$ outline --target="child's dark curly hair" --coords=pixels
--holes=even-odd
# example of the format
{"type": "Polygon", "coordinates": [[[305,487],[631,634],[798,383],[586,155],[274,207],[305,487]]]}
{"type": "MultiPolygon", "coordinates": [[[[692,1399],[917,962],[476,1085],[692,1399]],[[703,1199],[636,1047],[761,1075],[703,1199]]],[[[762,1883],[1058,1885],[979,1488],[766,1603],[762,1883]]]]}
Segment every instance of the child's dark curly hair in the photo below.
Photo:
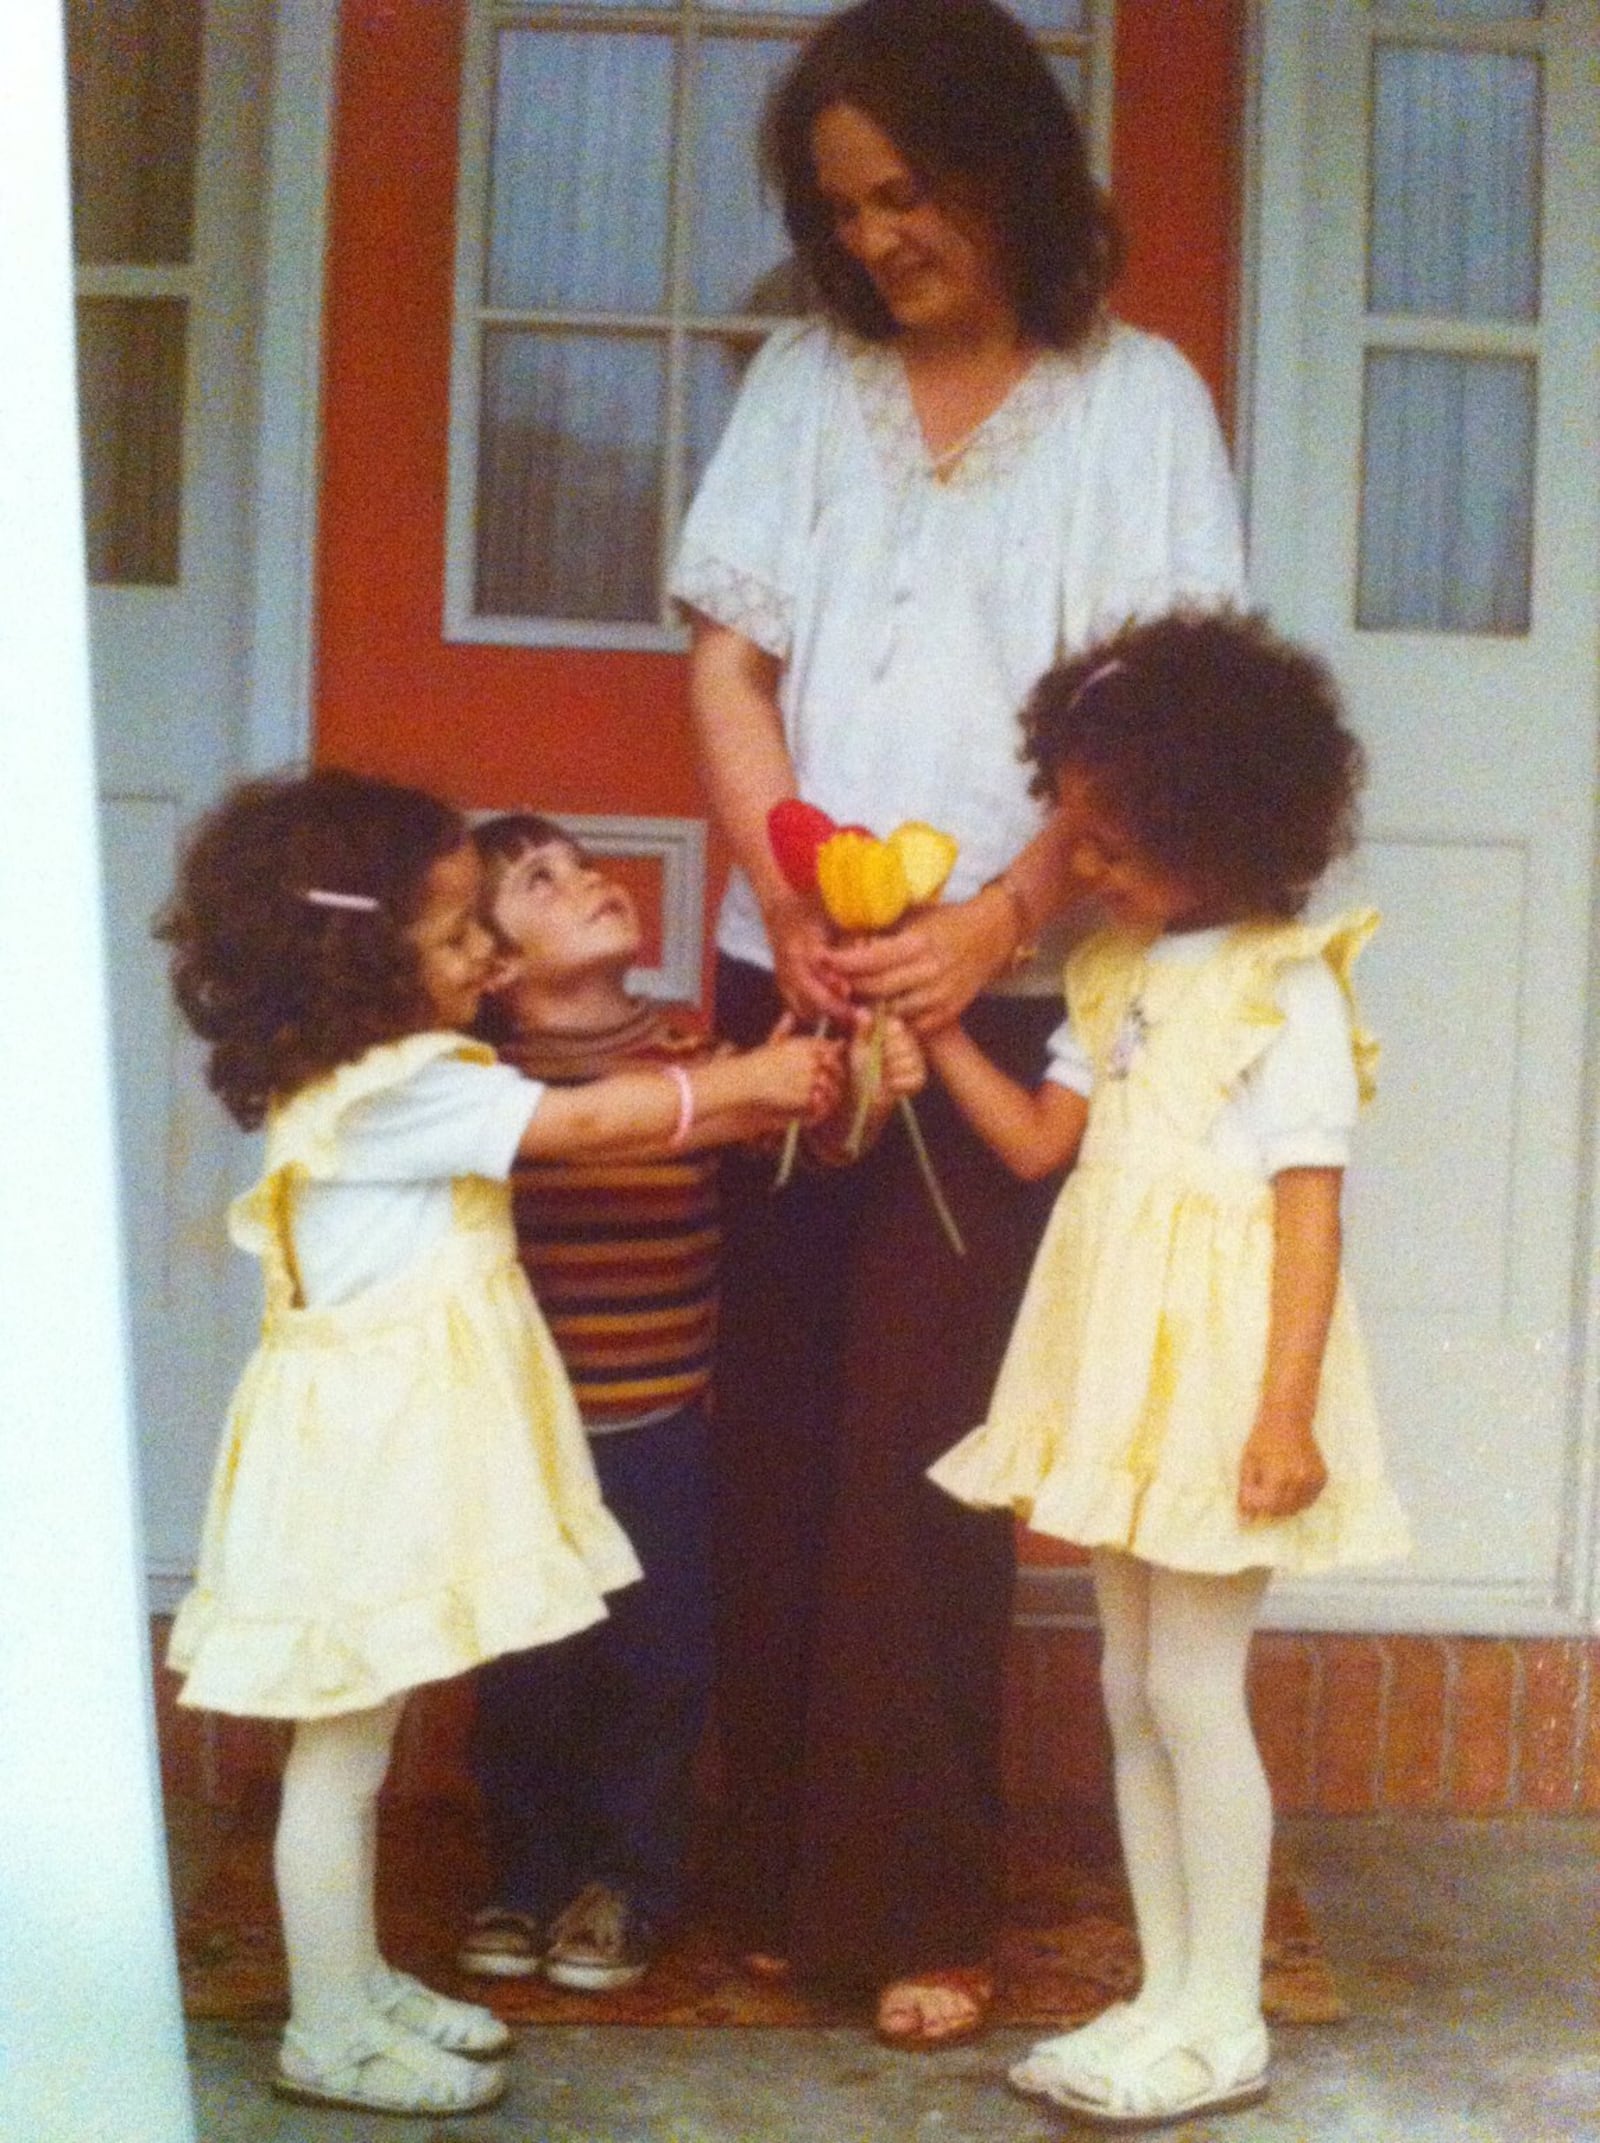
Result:
{"type": "Polygon", "coordinates": [[[210,1048],[208,1083],[242,1128],[258,1127],[271,1105],[380,1042],[396,1039],[429,1024],[428,1005],[408,927],[418,918],[430,867],[464,842],[466,826],[456,809],[424,792],[329,768],[305,775],[258,778],[237,786],[196,826],[182,855],[175,895],[156,923],[156,935],[171,946],[172,987],[184,1017],[210,1048]],[[374,907],[329,905],[307,896],[332,893],[374,907]]]}
{"type": "Polygon", "coordinates": [[[1187,881],[1230,918],[1298,915],[1327,865],[1355,844],[1357,796],[1366,767],[1360,742],[1344,724],[1338,689],[1324,663],[1274,634],[1261,617],[1229,611],[1182,611],[1127,628],[1043,676],[1024,711],[1024,756],[1034,762],[1033,794],[1053,800],[1065,772],[1081,773],[1101,806],[1151,862],[1187,881]]]}

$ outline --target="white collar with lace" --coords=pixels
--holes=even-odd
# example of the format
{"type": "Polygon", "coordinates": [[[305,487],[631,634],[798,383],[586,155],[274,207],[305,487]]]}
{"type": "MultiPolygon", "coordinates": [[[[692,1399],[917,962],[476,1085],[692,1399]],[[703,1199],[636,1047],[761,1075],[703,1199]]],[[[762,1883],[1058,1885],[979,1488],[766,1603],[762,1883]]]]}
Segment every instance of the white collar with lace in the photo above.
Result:
{"type": "Polygon", "coordinates": [[[917,418],[902,357],[894,345],[845,335],[843,344],[866,429],[891,479],[902,484],[921,478],[948,488],[972,488],[1008,477],[1052,421],[1100,346],[1104,331],[1099,331],[1073,351],[1043,349],[992,411],[964,436],[936,456],[929,450],[917,418]]]}

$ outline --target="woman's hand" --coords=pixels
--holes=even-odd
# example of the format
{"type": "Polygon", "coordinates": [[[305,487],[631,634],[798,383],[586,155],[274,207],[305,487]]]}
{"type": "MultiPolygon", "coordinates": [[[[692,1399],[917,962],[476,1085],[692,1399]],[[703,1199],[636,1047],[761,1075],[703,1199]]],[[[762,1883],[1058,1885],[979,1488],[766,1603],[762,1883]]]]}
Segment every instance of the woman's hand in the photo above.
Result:
{"type": "Polygon", "coordinates": [[[1265,1402],[1243,1451],[1237,1505],[1244,1521],[1290,1518],[1314,1504],[1327,1484],[1328,1470],[1307,1423],[1265,1402]]]}
{"type": "Polygon", "coordinates": [[[998,887],[986,887],[966,901],[922,909],[894,930],[830,949],[827,962],[836,989],[843,988],[866,1000],[884,1000],[919,1033],[931,1032],[957,1019],[974,997],[1007,966],[1017,948],[1019,932],[1014,905],[998,887]]]}
{"type": "Polygon", "coordinates": [[[775,981],[786,1004],[801,1022],[813,1023],[826,1018],[847,1029],[853,1021],[853,1007],[830,963],[834,952],[829,924],[804,898],[797,895],[768,907],[764,917],[774,959],[775,981]]]}

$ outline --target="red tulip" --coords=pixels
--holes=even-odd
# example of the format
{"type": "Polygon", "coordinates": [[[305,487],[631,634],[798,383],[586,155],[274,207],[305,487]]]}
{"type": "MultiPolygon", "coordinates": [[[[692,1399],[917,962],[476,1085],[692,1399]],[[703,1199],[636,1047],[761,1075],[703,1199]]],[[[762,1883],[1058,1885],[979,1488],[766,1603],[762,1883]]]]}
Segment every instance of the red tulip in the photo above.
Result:
{"type": "Polygon", "coordinates": [[[809,894],[816,890],[817,851],[838,829],[830,817],[818,807],[793,796],[782,800],[770,809],[767,822],[769,840],[775,859],[786,881],[796,891],[809,894]]]}

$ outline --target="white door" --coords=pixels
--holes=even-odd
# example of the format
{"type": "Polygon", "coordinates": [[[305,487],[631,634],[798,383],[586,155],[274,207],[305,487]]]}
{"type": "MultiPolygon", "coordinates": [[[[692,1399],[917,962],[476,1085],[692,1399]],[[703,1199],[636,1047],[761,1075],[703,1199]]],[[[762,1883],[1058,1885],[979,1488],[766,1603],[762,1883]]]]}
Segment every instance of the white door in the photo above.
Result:
{"type": "Polygon", "coordinates": [[[1253,583],[1280,623],[1330,657],[1372,756],[1364,844],[1342,890],[1373,898],[1386,919],[1360,980],[1384,1048],[1379,1102],[1361,1137],[1349,1201],[1352,1261],[1399,1471],[1420,1543],[1408,1572],[1288,1595],[1288,1616],[1404,1627],[1550,1632],[1582,1624],[1591,1551],[1594,1418],[1588,1357],[1592,1048],[1597,616],[1600,612],[1600,418],[1594,331],[1600,312],[1600,12],[1587,0],[1434,0],[1432,5],[1273,0],[1261,9],[1261,277],[1252,463],[1253,583]]]}
{"type": "Polygon", "coordinates": [[[173,1012],[152,921],[169,892],[180,831],[246,766],[250,751],[263,258],[273,0],[135,0],[124,6],[72,0],[68,8],[79,351],[91,580],[91,642],[109,927],[125,1245],[148,1556],[159,1606],[191,1567],[220,1418],[254,1320],[253,1274],[225,1242],[222,1209],[248,1167],[249,1152],[203,1087],[200,1055],[173,1012]]]}

